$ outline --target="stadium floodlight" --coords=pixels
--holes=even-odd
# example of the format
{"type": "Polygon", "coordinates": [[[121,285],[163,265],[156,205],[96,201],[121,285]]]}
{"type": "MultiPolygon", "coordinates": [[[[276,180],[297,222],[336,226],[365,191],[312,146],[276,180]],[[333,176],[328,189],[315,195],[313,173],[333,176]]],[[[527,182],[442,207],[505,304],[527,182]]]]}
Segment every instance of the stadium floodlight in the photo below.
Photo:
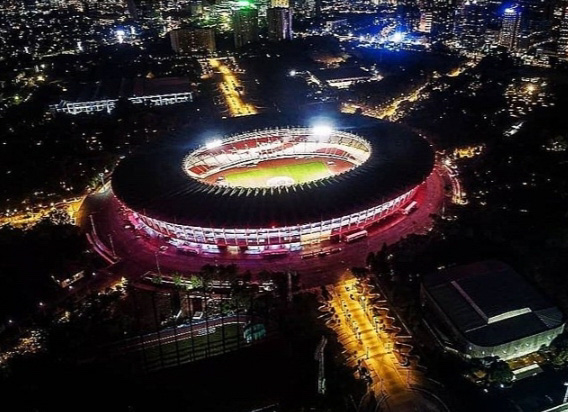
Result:
{"type": "Polygon", "coordinates": [[[210,141],[206,143],[206,148],[208,149],[212,149],[218,147],[222,145],[222,140],[220,139],[217,139],[210,141]]]}
{"type": "Polygon", "coordinates": [[[321,140],[325,139],[329,137],[333,131],[333,129],[330,125],[324,124],[319,124],[312,127],[312,131],[313,135],[317,137],[321,140]]]}

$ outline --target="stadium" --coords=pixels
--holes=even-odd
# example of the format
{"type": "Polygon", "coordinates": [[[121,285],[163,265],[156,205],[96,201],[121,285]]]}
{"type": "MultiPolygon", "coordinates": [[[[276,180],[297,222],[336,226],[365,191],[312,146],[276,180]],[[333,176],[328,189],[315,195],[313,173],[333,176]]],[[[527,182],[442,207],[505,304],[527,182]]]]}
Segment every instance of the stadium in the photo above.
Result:
{"type": "Polygon", "coordinates": [[[426,140],[401,126],[362,116],[342,114],[314,117],[297,114],[265,114],[228,119],[181,132],[174,138],[156,143],[121,161],[113,173],[112,188],[114,195],[141,228],[153,236],[164,238],[179,250],[197,254],[229,252],[243,254],[278,255],[313,247],[331,247],[338,242],[350,242],[365,236],[386,218],[400,211],[407,211],[417,206],[415,196],[433,170],[434,156],[432,148],[426,140]]]}

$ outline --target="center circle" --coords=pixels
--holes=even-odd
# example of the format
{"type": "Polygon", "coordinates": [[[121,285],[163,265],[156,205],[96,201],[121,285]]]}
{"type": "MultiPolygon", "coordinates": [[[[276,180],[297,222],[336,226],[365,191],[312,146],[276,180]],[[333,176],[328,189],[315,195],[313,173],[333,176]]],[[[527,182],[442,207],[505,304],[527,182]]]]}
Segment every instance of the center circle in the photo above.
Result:
{"type": "Polygon", "coordinates": [[[295,184],[295,180],[291,177],[287,176],[274,176],[276,177],[269,178],[266,184],[270,187],[289,186],[295,184]]]}
{"type": "Polygon", "coordinates": [[[219,139],[213,139],[184,158],[182,164],[183,171],[191,178],[207,185],[263,189],[278,187],[287,187],[309,183],[339,175],[358,167],[368,160],[371,154],[371,145],[364,139],[354,134],[324,126],[310,127],[273,128],[239,134],[219,139]]]}

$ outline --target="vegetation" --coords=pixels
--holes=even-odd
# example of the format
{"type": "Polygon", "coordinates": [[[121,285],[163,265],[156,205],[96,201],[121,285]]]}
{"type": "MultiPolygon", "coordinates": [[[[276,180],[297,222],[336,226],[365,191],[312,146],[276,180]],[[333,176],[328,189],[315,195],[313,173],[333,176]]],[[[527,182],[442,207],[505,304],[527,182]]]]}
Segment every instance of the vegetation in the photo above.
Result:
{"type": "Polygon", "coordinates": [[[92,256],[86,252],[86,241],[79,228],[67,223],[60,224],[57,218],[55,223],[51,218],[45,218],[31,228],[26,230],[5,226],[0,228],[0,249],[2,253],[0,264],[0,324],[5,323],[9,319],[20,320],[37,310],[39,302],[47,301],[56,297],[61,288],[56,284],[55,279],[65,279],[79,271],[89,267],[92,263],[92,256]]]}

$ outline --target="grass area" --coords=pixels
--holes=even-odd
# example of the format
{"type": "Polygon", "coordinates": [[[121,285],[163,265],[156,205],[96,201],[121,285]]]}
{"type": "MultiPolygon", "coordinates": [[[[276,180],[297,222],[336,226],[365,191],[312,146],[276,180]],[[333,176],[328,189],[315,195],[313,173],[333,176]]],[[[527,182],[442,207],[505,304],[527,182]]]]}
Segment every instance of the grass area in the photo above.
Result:
{"type": "Polygon", "coordinates": [[[276,177],[289,177],[293,179],[295,183],[302,183],[331,176],[332,174],[324,163],[320,161],[313,162],[276,166],[271,167],[262,165],[249,171],[240,172],[226,175],[225,178],[232,186],[256,187],[261,186],[266,186],[269,179],[276,177]]]}

